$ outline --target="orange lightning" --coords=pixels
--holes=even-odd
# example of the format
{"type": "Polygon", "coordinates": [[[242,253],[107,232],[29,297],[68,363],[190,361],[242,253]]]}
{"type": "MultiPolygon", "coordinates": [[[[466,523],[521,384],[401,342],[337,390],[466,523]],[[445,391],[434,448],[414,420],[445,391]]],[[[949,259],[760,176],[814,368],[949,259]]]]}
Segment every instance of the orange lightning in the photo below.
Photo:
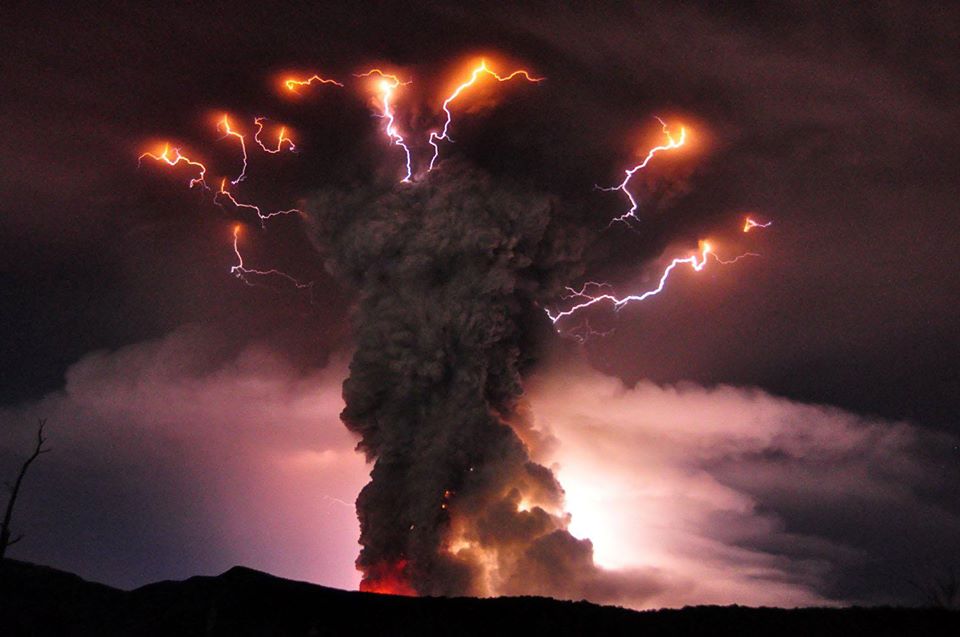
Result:
{"type": "Polygon", "coordinates": [[[404,150],[405,156],[406,174],[401,182],[409,182],[412,174],[411,161],[411,153],[405,142],[403,137],[397,130],[392,103],[393,94],[396,88],[402,84],[397,76],[385,73],[379,69],[375,68],[364,73],[356,75],[356,77],[369,77],[376,74],[382,79],[376,84],[382,103],[380,116],[386,120],[385,132],[395,145],[399,146],[404,150]]]}
{"type": "Polygon", "coordinates": [[[277,141],[276,148],[270,148],[265,145],[260,138],[260,135],[263,131],[263,121],[267,119],[266,117],[256,117],[254,121],[257,129],[254,135],[254,140],[266,153],[275,154],[281,152],[283,143],[286,142],[288,145],[288,149],[292,152],[296,152],[296,148],[292,140],[286,136],[286,128],[281,126],[277,141]]]}
{"type": "Polygon", "coordinates": [[[750,232],[749,231],[754,228],[768,228],[773,222],[762,223],[754,221],[751,217],[747,216],[743,228],[744,233],[750,232]]]}
{"type": "Polygon", "coordinates": [[[468,79],[459,85],[445,100],[442,105],[442,109],[446,115],[445,122],[440,133],[432,131],[429,136],[428,142],[435,150],[429,164],[428,171],[433,169],[439,154],[439,140],[452,141],[449,136],[449,131],[452,121],[452,114],[449,107],[464,91],[476,83],[481,75],[488,75],[500,82],[504,82],[519,76],[534,84],[546,79],[542,77],[532,77],[525,69],[517,69],[504,77],[487,67],[485,59],[481,59],[480,63],[472,71],[468,79]]]}
{"type": "Polygon", "coordinates": [[[235,185],[244,180],[246,176],[248,158],[244,136],[231,128],[227,114],[224,114],[222,119],[217,124],[217,131],[223,130],[223,138],[230,136],[235,137],[239,140],[243,158],[243,167],[239,176],[230,182],[235,185]]]}
{"type": "Polygon", "coordinates": [[[324,78],[316,74],[312,75],[312,76],[302,80],[291,77],[284,79],[283,83],[287,90],[293,92],[297,92],[297,88],[301,86],[309,86],[315,82],[322,84],[331,84],[342,88],[344,85],[336,80],[324,78]]]}
{"type": "Polygon", "coordinates": [[[679,136],[674,138],[665,122],[657,116],[666,139],[666,143],[650,149],[642,161],[632,168],[625,171],[625,176],[621,183],[612,187],[598,187],[599,190],[608,191],[622,191],[627,197],[631,204],[629,210],[622,215],[613,219],[608,226],[616,222],[626,222],[630,218],[637,219],[636,214],[639,205],[627,187],[634,174],[647,166],[657,153],[678,148],[684,145],[686,138],[686,131],[684,127],[680,128],[679,136]]]}
{"type": "Polygon", "coordinates": [[[191,188],[198,184],[205,188],[209,189],[206,184],[205,180],[206,167],[200,162],[194,161],[183,155],[181,153],[179,148],[171,148],[168,142],[166,143],[159,154],[145,152],[138,157],[138,168],[145,157],[164,162],[170,166],[175,166],[181,163],[200,169],[197,177],[190,180],[189,187],[191,188]]]}

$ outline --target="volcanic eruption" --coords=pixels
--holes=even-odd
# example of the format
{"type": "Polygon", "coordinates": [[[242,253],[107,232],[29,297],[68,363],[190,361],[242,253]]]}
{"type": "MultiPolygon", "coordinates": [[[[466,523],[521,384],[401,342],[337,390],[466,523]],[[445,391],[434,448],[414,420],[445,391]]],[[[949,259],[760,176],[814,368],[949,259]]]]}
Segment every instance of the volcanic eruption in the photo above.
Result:
{"type": "Polygon", "coordinates": [[[550,470],[532,461],[527,447],[514,427],[523,427],[517,408],[522,396],[521,373],[530,355],[529,324],[545,321],[539,306],[554,297],[577,263],[577,238],[564,231],[556,216],[559,202],[547,196],[497,181],[464,163],[448,161],[428,179],[411,188],[405,184],[327,194],[314,203],[315,239],[327,253],[329,270],[358,289],[356,348],[344,386],[343,422],[361,437],[359,447],[374,464],[370,481],[357,498],[362,550],[357,563],[364,575],[362,589],[435,595],[488,595],[503,592],[534,592],[524,578],[531,567],[554,569],[551,553],[559,545],[583,546],[567,536],[561,488],[550,470]]]}
{"type": "MultiPolygon", "coordinates": [[[[594,565],[592,542],[571,536],[562,489],[551,469],[536,461],[541,437],[523,406],[523,376],[536,356],[537,335],[562,331],[557,322],[596,304],[609,303],[616,309],[660,292],[673,269],[683,263],[701,271],[709,255],[726,264],[702,241],[700,257],[675,258],[664,271],[657,289],[620,298],[606,291],[606,284],[587,283],[579,292],[567,288],[576,305],[552,312],[547,309],[582,272],[583,232],[560,200],[521,181],[491,175],[461,157],[439,160],[440,142],[450,142],[454,102],[478,81],[505,82],[520,78],[533,85],[543,80],[522,69],[500,75],[482,59],[442,104],[443,126],[422,136],[434,152],[424,170],[416,171],[413,136],[398,118],[395,90],[410,83],[377,68],[353,76],[377,96],[372,104],[390,148],[403,150],[403,178],[370,177],[362,186],[321,189],[304,207],[266,213],[258,206],[237,201],[224,178],[216,192],[206,184],[207,167],[165,144],[160,152],[140,155],[173,167],[181,163],[198,173],[189,183],[213,194],[213,202],[236,214],[254,214],[261,225],[273,217],[294,214],[305,221],[328,271],[357,293],[354,318],[355,348],[343,389],[342,422],[359,437],[358,448],[372,465],[371,478],[356,500],[361,549],[356,565],[362,573],[361,590],[408,595],[465,595],[534,594],[605,601],[643,598],[659,585],[648,575],[606,571],[594,565]]],[[[238,245],[240,224],[233,231],[236,264],[230,271],[250,286],[263,279],[312,290],[311,286],[278,269],[257,270],[246,267],[238,245]]],[[[638,203],[628,188],[631,177],[660,152],[680,147],[687,137],[683,127],[676,139],[660,119],[667,143],[654,147],[613,189],[627,196],[632,208],[616,222],[634,218],[638,203]]],[[[237,187],[248,175],[245,137],[224,114],[217,122],[217,130],[240,141],[244,170],[229,183],[237,187]]],[[[281,125],[275,150],[262,144],[263,116],[254,118],[253,141],[270,155],[295,146],[281,125]]],[[[316,84],[344,89],[345,84],[316,75],[303,80],[287,77],[281,86],[289,92],[316,84]]]]}

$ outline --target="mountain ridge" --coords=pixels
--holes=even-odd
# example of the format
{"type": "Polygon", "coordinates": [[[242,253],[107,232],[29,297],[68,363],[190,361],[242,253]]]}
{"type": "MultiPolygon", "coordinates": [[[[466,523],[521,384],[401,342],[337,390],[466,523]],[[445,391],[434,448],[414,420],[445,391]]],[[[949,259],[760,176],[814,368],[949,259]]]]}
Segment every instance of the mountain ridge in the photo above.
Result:
{"type": "Polygon", "coordinates": [[[328,635],[497,635],[507,633],[530,635],[804,635],[960,635],[960,612],[937,609],[895,608],[814,608],[794,609],[703,606],[647,611],[637,611],[579,601],[563,601],[540,597],[468,598],[412,598],[342,590],[283,578],[238,565],[219,575],[156,582],[128,591],[84,580],[77,575],[48,567],[8,559],[0,562],[0,633],[7,635],[188,636],[251,635],[315,636],[328,635]]]}

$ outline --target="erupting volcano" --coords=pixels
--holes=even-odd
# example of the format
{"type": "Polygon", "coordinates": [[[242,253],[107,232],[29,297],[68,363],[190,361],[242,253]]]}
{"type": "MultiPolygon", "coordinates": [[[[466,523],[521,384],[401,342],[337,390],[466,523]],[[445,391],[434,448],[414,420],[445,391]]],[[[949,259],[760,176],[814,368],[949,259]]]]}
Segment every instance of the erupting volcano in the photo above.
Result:
{"type": "MultiPolygon", "coordinates": [[[[570,535],[563,490],[551,469],[535,461],[540,435],[523,407],[523,377],[545,335],[559,331],[558,322],[606,300],[616,309],[659,293],[678,264],[687,264],[699,273],[711,255],[718,263],[735,263],[715,256],[709,243],[700,241],[700,255],[674,258],[662,273],[657,289],[619,298],[604,283],[585,282],[578,293],[565,285],[582,277],[583,228],[573,221],[562,199],[521,182],[492,176],[463,157],[440,159],[440,141],[449,142],[454,116],[474,90],[512,82],[535,86],[545,80],[522,68],[502,72],[484,58],[471,65],[437,109],[435,129],[416,136],[402,127],[397,90],[409,95],[412,82],[379,67],[352,75],[362,92],[376,94],[371,104],[388,145],[402,149],[402,177],[374,178],[361,187],[320,189],[303,208],[266,213],[258,206],[240,202],[227,188],[227,176],[215,192],[206,183],[207,167],[166,146],[159,152],[140,155],[173,167],[183,163],[196,171],[189,184],[214,192],[213,202],[236,214],[252,214],[262,226],[273,217],[295,214],[305,220],[327,270],[358,293],[354,319],[355,349],[343,390],[342,422],[360,438],[358,448],[374,466],[356,501],[361,549],[357,562],[363,591],[411,595],[468,595],[535,594],[600,600],[642,597],[648,583],[595,566],[591,541],[570,535]],[[578,301],[564,311],[547,309],[561,297],[578,301]],[[434,151],[421,168],[415,160],[425,145],[434,151]]],[[[664,141],[642,150],[640,163],[627,170],[619,186],[600,190],[617,191],[628,198],[630,210],[609,222],[636,223],[640,200],[631,190],[631,179],[658,156],[683,147],[690,136],[684,126],[675,137],[665,121],[656,117],[664,141]]],[[[277,282],[308,290],[313,286],[277,269],[255,270],[244,266],[237,224],[233,232],[236,263],[230,271],[246,283],[277,282]]],[[[248,177],[247,135],[224,114],[216,120],[216,131],[239,142],[243,169],[229,183],[238,188],[248,177]]],[[[347,90],[346,84],[314,74],[303,79],[286,76],[281,85],[287,94],[313,90],[347,90]]],[[[271,156],[295,146],[281,123],[275,149],[261,143],[264,116],[254,117],[253,141],[271,156]]]]}

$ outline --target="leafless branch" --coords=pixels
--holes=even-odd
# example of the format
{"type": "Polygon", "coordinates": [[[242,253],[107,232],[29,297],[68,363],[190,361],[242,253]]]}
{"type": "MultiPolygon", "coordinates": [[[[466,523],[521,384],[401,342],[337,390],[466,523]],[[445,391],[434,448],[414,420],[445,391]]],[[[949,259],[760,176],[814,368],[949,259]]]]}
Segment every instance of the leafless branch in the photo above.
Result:
{"type": "Polygon", "coordinates": [[[8,484],[10,495],[0,529],[0,560],[4,557],[6,548],[22,539],[22,534],[11,540],[11,533],[10,524],[15,504],[24,478],[30,466],[41,455],[52,450],[43,445],[48,441],[43,431],[46,424],[46,419],[38,419],[37,443],[32,453],[22,465],[15,481],[12,487],[8,484]]]}

